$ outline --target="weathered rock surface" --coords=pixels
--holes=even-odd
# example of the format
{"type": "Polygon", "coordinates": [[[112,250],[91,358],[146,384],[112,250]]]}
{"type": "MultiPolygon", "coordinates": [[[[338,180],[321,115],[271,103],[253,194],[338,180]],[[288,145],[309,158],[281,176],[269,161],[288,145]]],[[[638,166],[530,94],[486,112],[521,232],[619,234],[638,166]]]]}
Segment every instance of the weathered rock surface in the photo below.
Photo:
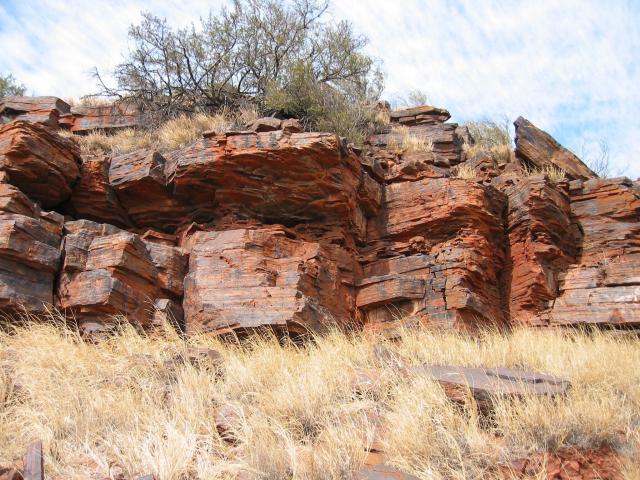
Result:
{"type": "Polygon", "coordinates": [[[0,98],[0,124],[14,120],[20,120],[32,123],[41,123],[53,127],[57,126],[60,117],[70,112],[70,106],[62,100],[56,97],[40,97],[18,96],[0,98]]]}
{"type": "Polygon", "coordinates": [[[552,324],[568,324],[583,323],[616,325],[625,324],[640,325],[640,185],[624,178],[570,182],[571,212],[583,233],[579,259],[559,279],[559,295],[553,302],[548,318],[552,324]]]}
{"type": "Polygon", "coordinates": [[[77,144],[41,124],[60,125],[74,132],[123,128],[139,122],[139,114],[122,106],[72,108],[54,98],[6,99],[1,106],[7,120],[18,119],[0,127],[0,179],[3,234],[2,307],[6,311],[24,302],[34,312],[56,299],[58,307],[71,310],[87,330],[106,328],[111,315],[124,314],[141,326],[152,326],[168,316],[191,331],[243,331],[267,326],[296,333],[322,329],[335,322],[390,332],[405,322],[471,330],[486,325],[560,325],[590,323],[623,326],[640,324],[640,187],[627,179],[600,180],[579,160],[549,136],[522,118],[517,120],[516,156],[464,149],[474,141],[467,129],[450,122],[447,110],[426,106],[389,113],[390,125],[372,137],[362,151],[329,133],[302,132],[299,121],[261,118],[248,125],[248,132],[206,133],[197,142],[170,153],[142,150],[116,155],[79,155],[77,144]],[[525,171],[526,166],[545,169],[551,166],[565,170],[570,181],[559,181],[525,171]],[[60,213],[42,212],[35,202],[60,213]],[[191,254],[188,266],[183,251],[191,254]]]}
{"type": "Polygon", "coordinates": [[[504,189],[508,199],[507,221],[509,249],[509,273],[505,286],[508,297],[511,318],[515,321],[526,324],[536,324],[538,320],[538,313],[546,308],[558,296],[559,278],[576,259],[581,238],[580,230],[573,220],[567,186],[554,184],[542,175],[526,178],[504,189]]]}
{"type": "Polygon", "coordinates": [[[57,293],[57,305],[62,309],[72,311],[82,328],[87,332],[104,330],[115,315],[125,315],[134,323],[144,327],[150,327],[154,319],[154,306],[162,299],[171,300],[178,304],[183,291],[181,282],[185,272],[185,259],[178,248],[144,240],[134,233],[121,230],[111,225],[94,223],[86,220],[65,223],[64,260],[57,293]]]}
{"type": "Polygon", "coordinates": [[[383,327],[398,317],[411,316],[422,317],[428,324],[462,327],[470,327],[489,324],[502,324],[505,320],[501,304],[499,273],[503,263],[503,248],[504,239],[501,217],[504,206],[504,196],[494,189],[462,180],[434,179],[389,184],[385,190],[385,201],[379,217],[370,224],[368,235],[370,246],[364,250],[366,257],[373,257],[363,265],[363,277],[358,284],[357,305],[368,323],[383,327]]]}
{"type": "Polygon", "coordinates": [[[61,137],[51,130],[41,125],[28,123],[23,121],[15,121],[0,127],[0,170],[7,175],[6,181],[16,186],[32,199],[41,203],[44,208],[51,208],[57,206],[71,195],[72,187],[80,173],[80,153],[77,145],[73,140],[61,137]]]}
{"type": "Polygon", "coordinates": [[[521,116],[514,122],[515,132],[516,156],[533,166],[541,169],[550,166],[562,169],[572,179],[586,179],[598,178],[596,174],[584,164],[578,157],[562,146],[552,137],[547,133],[535,126],[530,122],[521,116]]]}
{"type": "Polygon", "coordinates": [[[119,129],[136,127],[142,124],[142,115],[140,111],[132,105],[122,104],[117,103],[112,105],[96,106],[75,106],[70,109],[70,113],[61,117],[59,123],[75,133],[87,133],[94,130],[111,131],[119,129]]]}
{"type": "Polygon", "coordinates": [[[75,218],[79,218],[108,223],[123,228],[131,228],[132,224],[113,187],[109,182],[109,171],[111,163],[110,157],[103,155],[82,155],[80,170],[80,177],[75,184],[71,195],[63,210],[75,218]]]}
{"type": "Polygon", "coordinates": [[[63,219],[61,215],[55,213],[43,212],[21,192],[15,186],[0,183],[0,310],[7,312],[23,310],[30,312],[42,312],[44,308],[53,304],[53,292],[55,276],[59,269],[63,219]]]}
{"type": "Polygon", "coordinates": [[[354,309],[352,273],[348,271],[349,265],[341,264],[339,248],[323,247],[319,244],[290,238],[280,226],[262,229],[198,232],[193,235],[190,254],[189,273],[185,280],[185,299],[184,301],[187,332],[206,331],[224,333],[236,328],[244,330],[272,326],[294,333],[304,333],[309,330],[316,331],[353,317],[354,309]]]}

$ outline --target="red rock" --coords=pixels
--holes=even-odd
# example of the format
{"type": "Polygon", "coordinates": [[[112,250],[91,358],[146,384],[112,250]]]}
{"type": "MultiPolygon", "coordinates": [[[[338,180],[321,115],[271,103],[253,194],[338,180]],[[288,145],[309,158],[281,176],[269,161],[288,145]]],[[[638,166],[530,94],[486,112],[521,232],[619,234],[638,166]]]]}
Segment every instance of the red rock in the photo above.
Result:
{"type": "Polygon", "coordinates": [[[368,141],[372,146],[385,148],[392,142],[402,143],[404,136],[409,135],[432,142],[432,153],[428,158],[433,158],[432,163],[438,158],[443,158],[446,162],[445,166],[454,165],[461,162],[461,156],[463,141],[458,135],[458,125],[454,123],[428,123],[409,126],[406,131],[392,128],[387,132],[371,136],[368,141]]]}
{"type": "Polygon", "coordinates": [[[507,217],[510,267],[506,280],[509,294],[509,306],[512,323],[536,324],[539,320],[539,313],[547,308],[558,295],[559,278],[574,261],[578,253],[577,245],[580,239],[579,231],[573,224],[569,196],[566,186],[553,184],[541,175],[527,178],[504,189],[508,199],[507,217]]]}
{"type": "Polygon", "coordinates": [[[598,178],[596,174],[591,170],[576,156],[557,142],[552,136],[536,127],[530,122],[521,116],[514,122],[515,128],[515,134],[516,156],[535,168],[541,168],[552,166],[564,170],[570,179],[587,179],[598,178]]]}
{"type": "Polygon", "coordinates": [[[126,154],[114,156],[111,160],[109,170],[109,184],[117,194],[120,203],[126,211],[128,217],[139,227],[152,227],[162,230],[171,230],[178,226],[193,209],[187,199],[181,203],[170,192],[165,175],[165,158],[157,152],[149,150],[139,150],[126,154]]]}
{"type": "Polygon", "coordinates": [[[583,233],[579,261],[568,269],[559,279],[559,294],[548,313],[549,320],[555,324],[597,323],[602,324],[640,324],[640,310],[637,300],[640,296],[640,236],[640,187],[625,178],[572,182],[570,191],[572,215],[583,233]]]}
{"type": "Polygon", "coordinates": [[[354,315],[353,292],[332,250],[319,244],[289,238],[286,231],[279,227],[274,226],[257,230],[237,230],[205,232],[196,232],[191,242],[189,273],[185,279],[185,291],[184,304],[187,332],[205,331],[223,333],[232,329],[245,330],[263,327],[274,327],[296,333],[321,330],[337,322],[344,324],[354,315]]]}
{"type": "Polygon", "coordinates": [[[149,327],[154,321],[154,305],[162,298],[179,301],[184,264],[180,251],[174,247],[143,241],[138,235],[121,230],[113,226],[84,220],[65,223],[64,261],[57,294],[58,307],[72,311],[83,329],[88,332],[105,330],[113,315],[126,315],[129,321],[143,327],[149,327]]]}
{"type": "Polygon", "coordinates": [[[504,322],[498,276],[503,262],[502,244],[503,240],[502,213],[505,198],[494,189],[462,180],[433,179],[387,185],[384,204],[377,222],[370,222],[368,234],[370,245],[364,252],[370,259],[363,264],[363,278],[358,282],[357,306],[370,328],[384,328],[397,317],[416,316],[430,324],[471,328],[485,324],[500,324],[504,322]]]}
{"type": "Polygon", "coordinates": [[[99,106],[76,106],[71,108],[70,115],[64,118],[62,123],[66,123],[69,129],[75,133],[86,133],[96,130],[111,131],[119,129],[137,127],[142,125],[143,121],[141,112],[132,105],[128,105],[123,103],[119,104],[99,106]]]}
{"type": "Polygon", "coordinates": [[[249,218],[266,223],[279,223],[289,226],[298,224],[331,222],[360,231],[364,230],[362,215],[356,201],[356,195],[362,171],[358,158],[342,144],[336,135],[321,133],[299,133],[287,134],[281,131],[273,132],[228,134],[205,138],[190,146],[168,155],[166,167],[167,179],[173,195],[180,203],[191,207],[190,221],[207,222],[229,215],[242,218],[249,218]]]}
{"type": "Polygon", "coordinates": [[[70,196],[73,185],[80,173],[80,158],[78,146],[74,141],[60,136],[42,125],[32,124],[22,121],[16,121],[0,127],[0,170],[6,173],[8,177],[7,181],[19,188],[33,200],[40,202],[44,208],[51,208],[57,206],[70,196]]]}
{"type": "Polygon", "coordinates": [[[411,125],[411,124],[428,123],[445,123],[451,116],[447,110],[427,105],[389,112],[389,115],[392,122],[411,125]]]}
{"type": "Polygon", "coordinates": [[[0,98],[0,123],[15,120],[19,120],[34,123],[41,123],[53,127],[57,127],[59,116],[69,113],[70,109],[69,105],[60,99],[55,97],[40,97],[18,96],[0,98]]]}
{"type": "Polygon", "coordinates": [[[109,183],[109,177],[110,157],[102,155],[83,155],[79,180],[75,183],[71,196],[64,206],[64,210],[75,218],[87,219],[97,222],[108,223],[123,228],[130,228],[132,224],[115,191],[109,183]]]}
{"type": "Polygon", "coordinates": [[[256,132],[266,132],[280,130],[282,125],[282,120],[272,117],[262,117],[247,123],[246,128],[251,131],[256,132]]]}
{"type": "Polygon", "coordinates": [[[55,275],[59,267],[63,219],[61,215],[53,213],[44,213],[20,191],[11,185],[0,184],[0,309],[7,312],[25,309],[29,312],[35,313],[43,311],[46,306],[52,305],[55,275]]]}

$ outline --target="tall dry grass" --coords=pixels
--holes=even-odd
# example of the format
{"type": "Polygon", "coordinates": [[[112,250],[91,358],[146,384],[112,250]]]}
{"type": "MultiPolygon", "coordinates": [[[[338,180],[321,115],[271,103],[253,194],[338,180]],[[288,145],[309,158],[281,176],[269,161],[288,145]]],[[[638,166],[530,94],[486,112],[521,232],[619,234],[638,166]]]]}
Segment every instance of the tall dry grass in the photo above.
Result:
{"type": "Polygon", "coordinates": [[[254,338],[242,344],[224,343],[212,337],[198,336],[185,340],[171,333],[153,336],[141,334],[126,325],[112,339],[94,346],[81,341],[75,332],[52,324],[32,323],[0,334],[0,414],[0,466],[20,458],[27,444],[37,437],[45,442],[47,470],[53,479],[113,478],[122,473],[127,479],[150,472],[162,480],[234,478],[259,479],[341,479],[360,465],[378,430],[389,462],[423,479],[480,479],[496,477],[496,464],[535,452],[570,446],[612,446],[629,459],[629,472],[636,471],[640,436],[640,341],[602,333],[520,330],[507,334],[488,332],[473,338],[450,332],[406,330],[398,342],[333,332],[304,347],[266,336],[254,338]],[[565,376],[574,384],[567,396],[555,399],[531,398],[518,401],[498,401],[493,422],[481,422],[473,409],[462,409],[448,400],[438,385],[423,379],[411,380],[376,362],[371,347],[378,341],[413,365],[425,363],[519,368],[565,376]],[[214,348],[223,356],[221,371],[212,363],[175,362],[192,346],[214,348]],[[222,406],[237,419],[230,428],[236,444],[225,443],[215,427],[216,412],[222,406]],[[378,381],[354,393],[353,385],[358,369],[373,370],[378,381]]]}

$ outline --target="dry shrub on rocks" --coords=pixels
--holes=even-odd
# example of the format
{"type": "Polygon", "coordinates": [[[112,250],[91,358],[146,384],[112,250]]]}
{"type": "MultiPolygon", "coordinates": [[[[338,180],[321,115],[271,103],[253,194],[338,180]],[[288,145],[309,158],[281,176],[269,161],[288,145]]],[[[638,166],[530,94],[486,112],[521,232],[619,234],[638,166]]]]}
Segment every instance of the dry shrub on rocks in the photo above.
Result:
{"type": "Polygon", "coordinates": [[[640,436],[640,341],[600,332],[539,331],[518,329],[509,334],[488,332],[473,338],[450,332],[406,330],[398,342],[391,343],[377,337],[331,333],[303,346],[279,341],[271,336],[256,336],[242,343],[222,343],[214,337],[196,336],[186,340],[174,334],[142,334],[127,325],[107,341],[94,345],[85,343],[70,329],[45,323],[30,323],[0,334],[0,385],[15,385],[0,405],[0,465],[8,465],[21,457],[27,444],[35,438],[44,440],[48,473],[52,478],[113,478],[120,472],[130,479],[149,472],[164,480],[183,479],[241,478],[341,479],[364,462],[366,449],[379,433],[389,462],[421,478],[491,478],[498,475],[496,465],[534,452],[570,446],[610,446],[628,458],[628,471],[636,467],[640,436]],[[555,399],[535,398],[498,402],[492,422],[481,422],[475,410],[452,404],[439,385],[425,380],[411,380],[375,360],[372,347],[380,341],[412,366],[425,363],[518,368],[564,376],[574,385],[566,396],[555,399]],[[215,348],[223,359],[221,368],[210,358],[197,363],[172,361],[177,357],[188,357],[188,348],[215,348]],[[235,413],[230,432],[235,442],[224,441],[216,427],[216,412],[223,407],[235,413]],[[353,391],[354,378],[360,369],[374,372],[378,380],[360,394],[353,391]]]}

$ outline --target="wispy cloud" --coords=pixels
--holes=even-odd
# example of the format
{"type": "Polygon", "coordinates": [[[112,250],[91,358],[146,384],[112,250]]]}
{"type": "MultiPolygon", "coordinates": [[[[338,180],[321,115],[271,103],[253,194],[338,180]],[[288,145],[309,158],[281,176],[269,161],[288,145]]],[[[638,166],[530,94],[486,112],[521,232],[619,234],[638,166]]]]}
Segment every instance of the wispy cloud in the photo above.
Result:
{"type": "MultiPolygon", "coordinates": [[[[334,0],[330,12],[337,17],[350,19],[358,31],[368,36],[370,53],[381,59],[387,72],[387,97],[394,98],[416,88],[425,90],[434,104],[448,108],[457,122],[471,119],[525,116],[577,153],[593,148],[601,138],[608,141],[615,170],[624,168],[629,176],[640,177],[640,160],[637,147],[640,137],[640,6],[637,1],[541,0],[536,1],[460,0],[405,0],[401,2],[334,0]]],[[[0,0],[0,72],[10,71],[35,94],[77,96],[96,90],[89,73],[95,66],[104,72],[111,70],[127,47],[126,37],[128,25],[139,20],[140,10],[149,10],[181,26],[194,21],[222,3],[199,0],[164,1],[160,0],[118,0],[107,2],[36,0],[0,0]]]]}

